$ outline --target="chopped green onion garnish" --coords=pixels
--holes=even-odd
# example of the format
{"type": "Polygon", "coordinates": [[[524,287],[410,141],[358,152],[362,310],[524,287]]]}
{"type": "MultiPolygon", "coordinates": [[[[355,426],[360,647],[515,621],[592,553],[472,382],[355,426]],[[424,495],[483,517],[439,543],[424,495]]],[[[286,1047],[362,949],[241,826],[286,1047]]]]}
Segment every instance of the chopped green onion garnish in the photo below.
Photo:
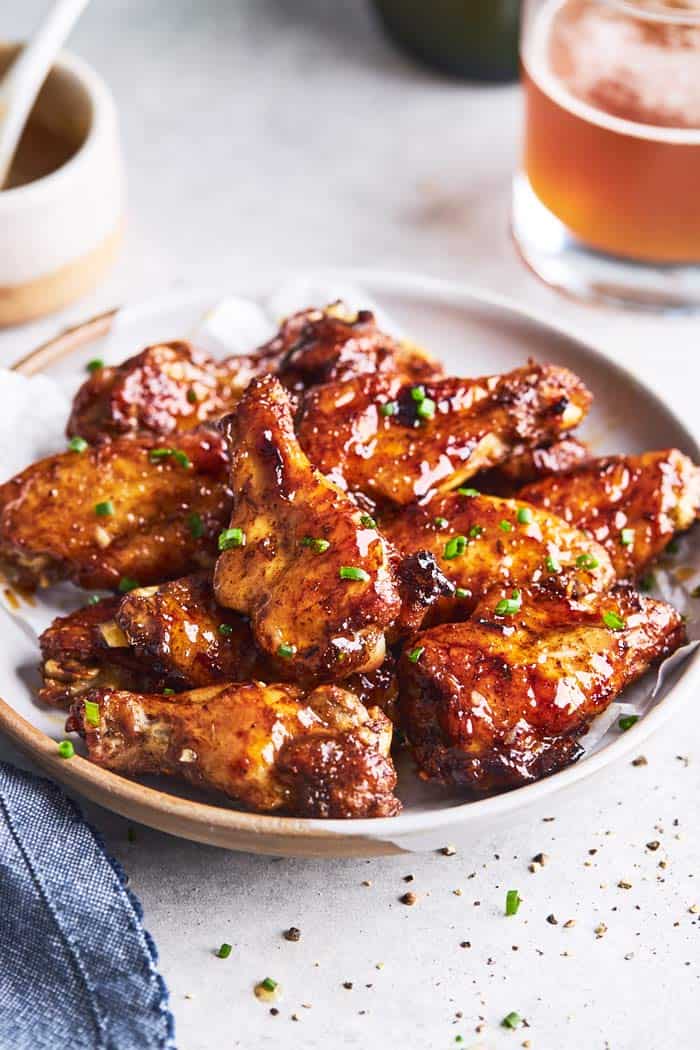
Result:
{"type": "Polygon", "coordinates": [[[70,441],[68,445],[68,449],[73,452],[82,453],[88,448],[88,442],[83,438],[79,436],[74,436],[70,441]]]}
{"type": "Polygon", "coordinates": [[[506,896],[505,912],[506,916],[512,916],[516,914],[519,908],[521,901],[517,890],[508,890],[506,896]]]}
{"type": "Polygon", "coordinates": [[[191,404],[196,404],[198,401],[198,397],[196,392],[193,388],[189,388],[187,392],[187,401],[191,404]]]}
{"type": "Polygon", "coordinates": [[[371,515],[367,514],[361,514],[360,521],[363,526],[369,528],[376,528],[376,521],[371,515]]]}
{"type": "Polygon", "coordinates": [[[576,563],[577,567],[587,569],[596,569],[599,565],[599,560],[589,553],[580,554],[576,559],[576,563]]]}
{"type": "Polygon", "coordinates": [[[521,592],[518,590],[514,590],[510,599],[501,599],[497,604],[495,610],[496,615],[505,616],[513,615],[520,610],[522,603],[521,592]]]}
{"type": "Polygon", "coordinates": [[[639,585],[640,590],[647,592],[653,590],[656,585],[656,578],[653,572],[649,572],[640,578],[639,585]]]}
{"type": "Polygon", "coordinates": [[[445,545],[443,555],[445,559],[450,560],[462,555],[467,545],[467,537],[459,535],[451,538],[445,545]]]}
{"type": "Polygon", "coordinates": [[[398,405],[394,402],[387,402],[380,405],[379,411],[382,416],[387,417],[397,414],[398,410],[398,405]]]}
{"type": "Polygon", "coordinates": [[[620,541],[621,545],[626,546],[632,546],[634,541],[634,530],[630,528],[623,528],[620,533],[620,541]]]}
{"type": "Polygon", "coordinates": [[[234,548],[244,546],[246,541],[246,537],[244,531],[238,527],[233,527],[222,531],[219,535],[218,540],[218,547],[219,551],[225,551],[234,548]]]}
{"type": "Polygon", "coordinates": [[[220,634],[228,636],[233,633],[233,626],[226,623],[221,623],[218,628],[220,634]]]}
{"type": "Polygon", "coordinates": [[[461,487],[457,489],[458,494],[463,496],[472,498],[480,496],[480,492],[474,488],[468,487],[461,487]]]}
{"type": "Polygon", "coordinates": [[[232,945],[224,942],[220,946],[217,952],[216,951],[216,956],[222,959],[226,959],[231,955],[232,949],[232,945]]]}
{"type": "Polygon", "coordinates": [[[63,759],[69,759],[73,757],[75,753],[73,743],[69,740],[63,740],[58,745],[58,755],[63,759]]]}
{"type": "Polygon", "coordinates": [[[424,386],[416,386],[411,389],[411,396],[414,401],[418,403],[423,402],[426,398],[426,394],[424,386]]]}
{"type": "Polygon", "coordinates": [[[499,527],[502,531],[507,532],[511,532],[513,527],[512,523],[504,519],[499,522],[499,527]]]}
{"type": "Polygon", "coordinates": [[[260,982],[260,986],[266,991],[271,992],[275,991],[279,983],[270,977],[266,977],[263,981],[260,982]]]}
{"type": "Polygon", "coordinates": [[[175,694],[175,690],[171,687],[167,687],[162,690],[162,694],[166,696],[171,696],[175,694]]]}
{"type": "Polygon", "coordinates": [[[477,538],[485,532],[484,527],[475,523],[470,529],[468,534],[470,538],[477,538]]]}
{"type": "Polygon", "coordinates": [[[545,561],[545,565],[549,573],[558,574],[561,570],[561,565],[555,557],[551,555],[547,555],[545,561]]]}
{"type": "Polygon", "coordinates": [[[297,651],[297,646],[290,644],[282,643],[278,648],[277,655],[284,658],[289,658],[295,655],[297,651]]]}
{"type": "Polygon", "coordinates": [[[190,532],[193,538],[201,538],[205,532],[203,520],[200,514],[196,512],[192,512],[187,519],[187,524],[190,532]]]}
{"type": "Polygon", "coordinates": [[[427,397],[420,401],[417,408],[417,414],[420,419],[430,419],[434,417],[436,410],[436,404],[434,400],[427,397]]]}
{"type": "Polygon", "coordinates": [[[667,545],[664,552],[669,554],[674,555],[678,553],[680,545],[678,540],[674,538],[667,545]]]}
{"type": "Polygon", "coordinates": [[[118,586],[119,591],[122,593],[126,593],[139,587],[140,586],[139,582],[132,578],[125,576],[120,579],[118,586]]]}
{"type": "Polygon", "coordinates": [[[639,719],[639,715],[632,715],[621,716],[618,721],[618,725],[621,731],[625,731],[632,727],[639,719]]]}
{"type": "Polygon", "coordinates": [[[532,522],[533,518],[533,514],[531,508],[527,507],[520,507],[517,512],[517,521],[521,524],[527,524],[532,522]]]}
{"type": "Polygon", "coordinates": [[[330,542],[322,538],[315,538],[307,536],[302,539],[301,544],[303,546],[308,547],[317,553],[323,553],[329,549],[331,545],[330,542]]]}
{"type": "Polygon", "coordinates": [[[99,516],[111,516],[115,513],[112,501],[107,500],[96,504],[94,509],[96,514],[99,516]]]}
{"type": "Polygon", "coordinates": [[[420,646],[415,648],[408,653],[408,660],[413,663],[417,663],[421,656],[424,651],[424,646],[420,646]]]}
{"type": "Polygon", "coordinates": [[[91,373],[92,373],[104,367],[104,360],[96,358],[89,361],[86,366],[86,370],[91,373]]]}
{"type": "Polygon", "coordinates": [[[370,579],[370,574],[361,568],[350,566],[341,566],[339,570],[339,575],[340,579],[363,582],[368,582],[370,579]]]}
{"type": "Polygon", "coordinates": [[[434,519],[434,523],[437,527],[441,529],[447,527],[449,523],[447,518],[439,516],[434,519]]]}
{"type": "Polygon", "coordinates": [[[463,599],[467,598],[471,596],[471,591],[463,587],[456,587],[455,592],[455,598],[459,599],[463,599]]]}
{"type": "Polygon", "coordinates": [[[617,613],[611,610],[609,610],[604,612],[602,618],[605,625],[612,630],[615,631],[623,630],[626,625],[624,619],[617,613]]]}
{"type": "Polygon", "coordinates": [[[102,600],[100,595],[96,594],[92,594],[88,600],[88,605],[92,606],[98,604],[102,600]]]}
{"type": "Polygon", "coordinates": [[[85,722],[93,726],[99,726],[100,722],[100,711],[99,704],[93,701],[88,701],[86,700],[84,704],[84,712],[85,722]]]}
{"type": "Polygon", "coordinates": [[[170,448],[156,448],[149,451],[149,459],[153,462],[172,457],[177,463],[186,469],[191,468],[192,464],[186,453],[181,450],[170,448]]]}
{"type": "Polygon", "coordinates": [[[173,457],[177,463],[181,466],[186,469],[190,469],[192,467],[192,463],[190,459],[183,450],[174,450],[173,457]]]}
{"type": "Polygon", "coordinates": [[[513,1011],[504,1017],[501,1023],[502,1027],[512,1029],[516,1029],[520,1025],[521,1021],[520,1015],[513,1011]]]}

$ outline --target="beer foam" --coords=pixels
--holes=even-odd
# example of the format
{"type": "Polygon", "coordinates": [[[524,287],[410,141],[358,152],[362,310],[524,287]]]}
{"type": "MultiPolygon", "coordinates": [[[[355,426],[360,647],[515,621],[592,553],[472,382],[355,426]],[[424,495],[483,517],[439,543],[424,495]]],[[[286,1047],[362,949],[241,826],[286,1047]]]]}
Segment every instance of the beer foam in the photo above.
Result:
{"type": "Polygon", "coordinates": [[[700,146],[700,21],[684,25],[648,18],[648,4],[642,17],[633,17],[624,8],[588,0],[548,0],[536,15],[525,38],[523,62],[531,78],[553,101],[586,121],[625,135],[671,143],[700,146]]]}

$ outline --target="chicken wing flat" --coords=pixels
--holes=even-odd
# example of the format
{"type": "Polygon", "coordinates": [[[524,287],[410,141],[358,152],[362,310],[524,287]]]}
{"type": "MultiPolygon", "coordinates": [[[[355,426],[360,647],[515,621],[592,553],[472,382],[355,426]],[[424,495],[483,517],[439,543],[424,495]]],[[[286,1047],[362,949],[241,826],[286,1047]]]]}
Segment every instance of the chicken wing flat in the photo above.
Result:
{"type": "Polygon", "coordinates": [[[665,603],[642,597],[625,587],[578,602],[536,590],[516,592],[499,587],[487,595],[468,622],[438,626],[418,635],[400,662],[401,716],[422,776],[483,791],[515,787],[556,771],[581,755],[579,740],[591,723],[625,687],[639,677],[654,660],[669,654],[683,642],[685,633],[680,615],[665,603]]]}
{"type": "Polygon", "coordinates": [[[235,684],[226,684],[180,694],[172,698],[121,691],[94,690],[75,702],[68,726],[84,735],[91,760],[107,768],[130,774],[159,773],[178,776],[196,785],[220,791],[252,808],[266,812],[281,810],[303,817],[345,818],[394,816],[401,808],[393,793],[397,777],[390,757],[391,723],[379,710],[367,711],[352,693],[327,685],[306,694],[294,685],[235,684]]]}
{"type": "Polygon", "coordinates": [[[511,457],[498,466],[478,474],[473,479],[474,487],[485,493],[505,497],[514,496],[526,485],[547,477],[567,473],[590,461],[592,457],[588,446],[575,437],[568,436],[549,445],[525,450],[511,457]]]}
{"type": "Polygon", "coordinates": [[[597,459],[569,474],[545,479],[521,490],[519,497],[558,515],[579,528],[587,530],[607,549],[620,579],[632,579],[662,552],[675,533],[688,529],[696,519],[700,505],[700,469],[686,456],[676,449],[643,453],[639,456],[614,456],[597,459]]]}
{"type": "Polygon", "coordinates": [[[217,537],[230,512],[227,453],[222,438],[216,433],[196,432],[180,435],[175,447],[160,447],[156,438],[120,439],[81,451],[68,451],[37,462],[0,487],[0,562],[10,578],[23,586],[43,586],[65,578],[83,587],[127,590],[134,585],[156,583],[213,563],[217,537]]]}
{"type": "Polygon", "coordinates": [[[403,555],[418,551],[429,551],[455,586],[452,596],[441,598],[435,610],[428,613],[428,622],[468,618],[487,590],[499,584],[519,588],[533,583],[554,594],[582,597],[590,592],[605,592],[615,583],[615,574],[606,550],[586,533],[569,525],[555,515],[518,500],[481,495],[468,488],[432,500],[426,505],[411,505],[384,526],[385,534],[403,555]]]}
{"type": "Polygon", "coordinates": [[[288,395],[276,379],[270,376],[253,381],[234,414],[224,422],[231,450],[231,483],[233,506],[230,528],[220,538],[223,551],[216,564],[214,583],[218,603],[249,616],[258,647],[276,662],[296,668],[298,676],[343,677],[359,671],[372,671],[385,660],[385,631],[400,613],[401,601],[388,546],[371,519],[361,513],[351,500],[314,468],[300,448],[294,433],[288,395]]]}
{"type": "Polygon", "coordinates": [[[457,486],[481,470],[491,468],[525,447],[543,444],[580,423],[587,411],[592,397],[579,378],[564,368],[533,363],[505,375],[474,379],[446,378],[415,385],[407,384],[401,378],[376,375],[362,376],[346,383],[316,387],[306,394],[298,426],[299,443],[317,468],[345,490],[362,493],[379,503],[406,505],[457,486]]]}

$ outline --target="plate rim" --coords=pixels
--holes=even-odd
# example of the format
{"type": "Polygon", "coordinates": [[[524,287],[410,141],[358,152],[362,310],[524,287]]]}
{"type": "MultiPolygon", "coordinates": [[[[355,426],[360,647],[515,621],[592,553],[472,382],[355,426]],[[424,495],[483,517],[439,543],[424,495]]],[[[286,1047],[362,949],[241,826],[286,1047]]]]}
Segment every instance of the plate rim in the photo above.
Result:
{"type": "MultiPolygon", "coordinates": [[[[56,742],[0,697],[0,729],[27,755],[54,778],[109,809],[129,816],[128,808],[139,808],[138,821],[183,837],[211,843],[214,834],[218,845],[279,854],[281,842],[292,839],[297,847],[310,840],[314,853],[324,843],[331,848],[348,839],[359,856],[374,852],[403,852],[402,838],[437,832],[443,827],[497,820],[578,783],[634,751],[675,714],[700,682],[700,649],[689,656],[679,677],[664,698],[627,731],[593,755],[550,776],[499,795],[456,803],[413,814],[405,812],[395,818],[368,818],[357,820],[328,820],[260,814],[189,799],[145,785],[98,766],[78,755],[66,762],[57,755],[56,742]],[[167,818],[186,821],[187,827],[172,831],[167,818]]],[[[403,294],[463,308],[490,308],[515,321],[528,324],[564,340],[578,352],[617,374],[651,401],[678,426],[696,458],[700,458],[696,426],[679,417],[672,407],[628,368],[588,342],[583,334],[551,321],[542,311],[527,309],[506,296],[465,283],[398,271],[367,268],[326,268],[302,272],[309,279],[339,280],[365,286],[370,293],[403,294]]],[[[213,303],[227,294],[251,295],[250,281],[236,281],[236,291],[202,287],[178,290],[110,310],[60,332],[12,365],[12,369],[26,375],[34,375],[51,363],[109,333],[117,317],[151,313],[209,297],[213,303]]],[[[288,270],[254,282],[258,295],[293,275],[288,270]]]]}

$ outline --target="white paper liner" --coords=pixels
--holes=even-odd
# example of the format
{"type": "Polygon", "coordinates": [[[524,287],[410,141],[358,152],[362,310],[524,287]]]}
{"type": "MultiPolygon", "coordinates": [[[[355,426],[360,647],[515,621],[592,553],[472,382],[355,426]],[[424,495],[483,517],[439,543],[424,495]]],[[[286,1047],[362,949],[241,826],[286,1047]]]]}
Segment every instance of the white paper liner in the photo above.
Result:
{"type": "MultiPolygon", "coordinates": [[[[293,311],[341,300],[353,309],[373,308],[382,327],[400,337],[403,333],[386,312],[359,288],[308,276],[282,285],[264,304],[236,297],[226,298],[207,311],[194,331],[179,333],[215,357],[250,351],[273,335],[281,319],[293,311]]],[[[46,376],[25,377],[4,369],[0,370],[0,397],[4,409],[0,418],[0,446],[3,450],[0,472],[3,481],[39,458],[66,447],[65,426],[70,406],[70,396],[85,378],[84,372],[76,370],[55,380],[46,376]]],[[[587,754],[598,750],[620,733],[617,723],[621,714],[644,715],[666,692],[674,672],[700,643],[700,600],[692,597],[693,590],[700,585],[700,545],[692,534],[677,539],[677,552],[664,557],[654,571],[653,595],[668,601],[687,618],[689,642],[659,667],[632,686],[595,721],[582,743],[587,754]]],[[[0,608],[35,641],[54,618],[85,604],[85,593],[68,584],[62,584],[38,593],[33,605],[22,601],[19,608],[15,608],[16,597],[3,592],[0,608]]],[[[118,363],[142,347],[125,347],[119,339],[118,323],[112,336],[108,337],[99,355],[109,364],[118,363]]]]}

